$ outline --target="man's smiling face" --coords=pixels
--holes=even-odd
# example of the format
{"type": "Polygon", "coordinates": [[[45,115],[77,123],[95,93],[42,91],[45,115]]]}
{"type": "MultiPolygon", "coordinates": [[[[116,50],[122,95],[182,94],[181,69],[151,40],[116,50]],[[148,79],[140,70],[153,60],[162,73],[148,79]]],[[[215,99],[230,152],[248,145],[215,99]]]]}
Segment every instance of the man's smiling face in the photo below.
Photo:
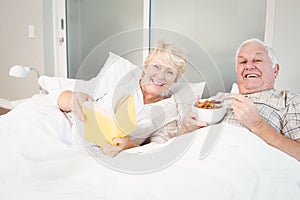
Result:
{"type": "Polygon", "coordinates": [[[246,94],[258,92],[274,88],[275,79],[278,73],[279,66],[277,64],[273,69],[272,67],[273,65],[268,53],[267,49],[262,45],[258,43],[250,43],[243,46],[238,53],[236,63],[237,79],[239,90],[241,94],[246,94]]]}

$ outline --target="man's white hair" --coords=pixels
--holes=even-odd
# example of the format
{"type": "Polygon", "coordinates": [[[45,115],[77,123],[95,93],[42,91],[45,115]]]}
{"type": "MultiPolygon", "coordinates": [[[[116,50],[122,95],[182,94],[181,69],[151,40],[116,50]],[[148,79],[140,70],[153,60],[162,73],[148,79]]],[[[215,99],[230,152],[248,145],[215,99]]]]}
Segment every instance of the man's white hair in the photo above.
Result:
{"type": "Polygon", "coordinates": [[[262,45],[267,50],[269,57],[271,60],[272,64],[272,68],[274,68],[278,62],[274,51],[273,48],[268,45],[262,41],[256,38],[253,38],[246,40],[241,43],[236,52],[236,54],[235,58],[237,62],[238,55],[242,47],[243,47],[248,44],[256,43],[262,45]]]}

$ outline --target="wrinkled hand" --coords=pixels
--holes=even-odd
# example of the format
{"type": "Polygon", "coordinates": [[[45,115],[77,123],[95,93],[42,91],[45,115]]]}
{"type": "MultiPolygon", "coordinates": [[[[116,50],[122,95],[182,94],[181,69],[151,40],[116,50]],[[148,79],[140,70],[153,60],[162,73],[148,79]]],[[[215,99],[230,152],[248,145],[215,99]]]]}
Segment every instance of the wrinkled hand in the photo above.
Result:
{"type": "Polygon", "coordinates": [[[234,95],[232,100],[231,101],[231,106],[238,121],[250,130],[251,130],[256,127],[262,123],[263,119],[260,115],[255,106],[253,102],[248,98],[240,94],[235,94],[237,95],[234,95]]]}
{"type": "Polygon", "coordinates": [[[105,155],[107,155],[113,157],[120,153],[122,151],[131,148],[139,146],[137,145],[131,141],[129,136],[127,136],[123,138],[117,138],[113,139],[113,142],[117,144],[116,146],[112,145],[107,143],[108,144],[103,145],[102,149],[105,155]]]}
{"type": "Polygon", "coordinates": [[[205,122],[198,121],[197,118],[198,115],[195,113],[190,109],[185,116],[179,132],[181,134],[183,134],[194,131],[195,130],[206,126],[209,125],[205,122]]]}
{"type": "Polygon", "coordinates": [[[84,114],[82,108],[82,103],[86,101],[92,101],[93,99],[92,97],[85,93],[79,92],[74,92],[73,94],[71,106],[74,113],[80,120],[84,121],[85,119],[84,114]]]}

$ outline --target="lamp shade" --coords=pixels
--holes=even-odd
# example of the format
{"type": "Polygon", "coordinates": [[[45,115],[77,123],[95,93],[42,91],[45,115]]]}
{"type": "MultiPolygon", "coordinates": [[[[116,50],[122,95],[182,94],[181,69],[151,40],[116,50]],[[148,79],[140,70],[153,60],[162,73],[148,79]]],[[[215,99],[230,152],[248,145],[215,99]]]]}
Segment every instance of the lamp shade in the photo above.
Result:
{"type": "Polygon", "coordinates": [[[18,77],[22,78],[26,77],[30,70],[30,68],[28,67],[24,67],[19,65],[15,65],[11,67],[9,71],[9,75],[14,77],[18,77]]]}
{"type": "MultiPolygon", "coordinates": [[[[9,71],[9,75],[13,77],[17,77],[22,78],[26,77],[27,75],[30,71],[34,71],[37,75],[37,79],[38,77],[39,79],[40,75],[37,69],[30,67],[26,67],[19,65],[15,65],[11,67],[9,71]]],[[[42,94],[42,89],[40,85],[39,86],[39,93],[42,94]]]]}

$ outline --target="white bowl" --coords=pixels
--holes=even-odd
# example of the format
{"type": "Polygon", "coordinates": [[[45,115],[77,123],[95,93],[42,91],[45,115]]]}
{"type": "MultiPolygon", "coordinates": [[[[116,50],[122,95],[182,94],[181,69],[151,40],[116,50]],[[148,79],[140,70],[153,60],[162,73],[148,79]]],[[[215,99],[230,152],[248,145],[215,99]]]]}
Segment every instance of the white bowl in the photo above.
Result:
{"type": "Polygon", "coordinates": [[[192,111],[198,114],[197,120],[208,123],[210,125],[218,123],[223,119],[226,113],[226,108],[223,104],[222,107],[214,109],[210,109],[198,108],[194,106],[193,105],[192,111]]]}

